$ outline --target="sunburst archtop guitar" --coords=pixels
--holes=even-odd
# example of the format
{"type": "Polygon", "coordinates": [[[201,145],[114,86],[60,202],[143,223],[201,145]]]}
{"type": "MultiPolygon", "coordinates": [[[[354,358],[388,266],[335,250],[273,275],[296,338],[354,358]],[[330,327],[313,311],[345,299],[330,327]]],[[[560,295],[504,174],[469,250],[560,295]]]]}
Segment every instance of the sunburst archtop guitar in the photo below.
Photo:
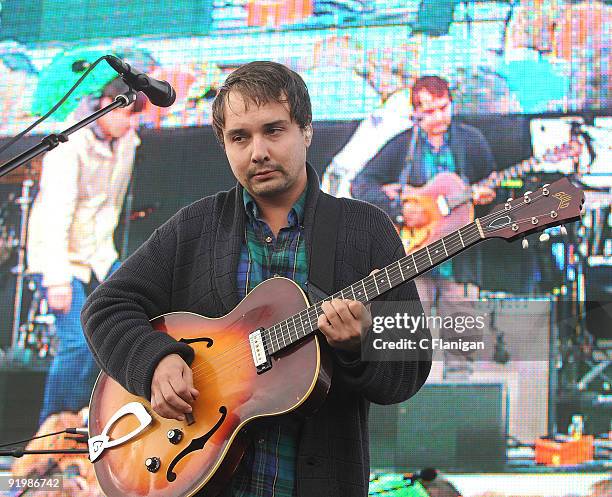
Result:
{"type": "MultiPolygon", "coordinates": [[[[104,373],[99,376],[91,398],[89,426],[89,451],[100,486],[107,497],[143,496],[156,497],[189,497],[196,495],[215,496],[228,482],[244,451],[245,433],[251,421],[259,418],[315,409],[323,402],[331,383],[331,370],[325,354],[321,354],[316,332],[322,301],[309,306],[304,294],[296,284],[285,278],[272,278],[260,284],[229,314],[215,320],[184,312],[166,314],[153,320],[153,327],[191,345],[196,352],[192,366],[194,385],[202,393],[193,405],[193,413],[183,422],[162,418],[153,411],[149,402],[131,394],[104,373]]],[[[358,300],[365,303],[395,287],[414,278],[476,243],[489,238],[515,239],[523,235],[578,219],[584,199],[581,191],[564,178],[515,200],[496,206],[491,213],[355,283],[330,297],[358,300]]]]}

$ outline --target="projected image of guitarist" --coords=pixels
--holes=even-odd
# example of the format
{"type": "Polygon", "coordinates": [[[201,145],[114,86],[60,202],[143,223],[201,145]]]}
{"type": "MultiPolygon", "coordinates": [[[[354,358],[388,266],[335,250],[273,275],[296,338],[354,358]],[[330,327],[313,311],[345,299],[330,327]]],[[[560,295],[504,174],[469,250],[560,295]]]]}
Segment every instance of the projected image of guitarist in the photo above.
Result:
{"type": "MultiPolygon", "coordinates": [[[[377,205],[387,212],[398,228],[408,254],[453,231],[473,218],[473,206],[488,204],[495,198],[495,191],[488,187],[475,184],[495,171],[495,164],[491,150],[483,135],[476,128],[455,122],[452,117],[452,97],[447,80],[437,76],[424,76],[417,79],[411,89],[411,101],[414,111],[413,121],[415,125],[391,138],[354,178],[351,190],[352,196],[377,205]]],[[[452,280],[452,267],[450,261],[430,272],[428,277],[420,277],[417,281],[421,298],[430,302],[441,293],[440,282],[433,288],[428,278],[448,281],[452,280]]]]}

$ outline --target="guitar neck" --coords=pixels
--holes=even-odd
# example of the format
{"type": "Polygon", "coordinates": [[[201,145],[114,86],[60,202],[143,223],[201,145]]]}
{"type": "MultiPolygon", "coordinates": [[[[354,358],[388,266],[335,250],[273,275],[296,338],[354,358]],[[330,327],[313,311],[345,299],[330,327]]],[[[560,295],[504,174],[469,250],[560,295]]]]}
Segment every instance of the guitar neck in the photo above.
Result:
{"type": "MultiPolygon", "coordinates": [[[[366,303],[398,286],[426,272],[462,251],[466,248],[484,239],[479,219],[409,255],[391,264],[372,275],[362,279],[325,299],[349,299],[366,303]]],[[[281,322],[274,325],[263,332],[268,345],[268,353],[273,354],[291,345],[318,330],[317,320],[319,315],[323,314],[321,306],[324,301],[320,301],[281,322]]]]}
{"type": "Polygon", "coordinates": [[[505,180],[515,177],[519,177],[528,172],[534,169],[539,165],[545,162],[546,155],[541,157],[533,157],[500,171],[495,171],[485,178],[475,183],[465,191],[453,195],[446,199],[448,205],[451,210],[456,207],[472,200],[472,190],[476,187],[498,188],[505,180]]]}

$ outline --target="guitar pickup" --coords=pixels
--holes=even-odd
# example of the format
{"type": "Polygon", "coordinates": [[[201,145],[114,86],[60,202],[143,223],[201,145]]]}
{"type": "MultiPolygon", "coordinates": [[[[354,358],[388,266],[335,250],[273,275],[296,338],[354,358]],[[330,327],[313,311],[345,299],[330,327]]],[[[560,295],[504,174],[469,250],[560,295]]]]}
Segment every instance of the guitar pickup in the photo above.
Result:
{"type": "Polygon", "coordinates": [[[263,334],[264,328],[260,328],[249,334],[249,340],[253,361],[258,374],[260,374],[272,368],[272,363],[266,351],[263,334]]]}

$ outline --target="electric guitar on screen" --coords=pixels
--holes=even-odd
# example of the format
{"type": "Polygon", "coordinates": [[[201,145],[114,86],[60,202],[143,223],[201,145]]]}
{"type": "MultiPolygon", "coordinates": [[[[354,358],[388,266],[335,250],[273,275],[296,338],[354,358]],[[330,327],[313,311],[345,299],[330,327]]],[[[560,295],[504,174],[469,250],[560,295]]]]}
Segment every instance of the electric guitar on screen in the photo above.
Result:
{"type": "MultiPolygon", "coordinates": [[[[194,402],[192,413],[182,422],[161,417],[153,411],[149,402],[131,394],[104,373],[99,376],[91,398],[89,418],[89,451],[100,486],[107,497],[141,496],[158,497],[190,497],[200,491],[207,496],[215,496],[226,486],[241,458],[246,444],[245,430],[253,419],[275,416],[295,411],[308,412],[322,405],[330,386],[332,373],[327,355],[322,353],[316,333],[322,302],[310,305],[299,286],[287,278],[272,278],[260,284],[232,311],[224,317],[213,319],[186,312],[169,313],[151,320],[154,328],[191,345],[196,352],[192,366],[194,385],[203,394],[194,402]]],[[[472,222],[329,297],[357,300],[365,303],[399,285],[414,278],[475,244],[490,238],[503,238],[510,241],[525,235],[579,219],[584,198],[583,192],[565,178],[497,206],[489,214],[472,222]]]]}
{"type": "Polygon", "coordinates": [[[495,171],[486,178],[472,185],[467,185],[457,174],[449,172],[439,173],[424,185],[420,187],[405,186],[401,196],[402,202],[410,201],[419,205],[425,209],[426,215],[426,222],[421,226],[415,227],[397,226],[407,255],[458,229],[474,219],[473,194],[474,187],[485,187],[494,189],[500,187],[506,180],[519,177],[530,172],[548,170],[548,166],[576,156],[576,148],[567,143],[563,145],[547,151],[540,157],[534,157],[500,171],[495,171]]]}

